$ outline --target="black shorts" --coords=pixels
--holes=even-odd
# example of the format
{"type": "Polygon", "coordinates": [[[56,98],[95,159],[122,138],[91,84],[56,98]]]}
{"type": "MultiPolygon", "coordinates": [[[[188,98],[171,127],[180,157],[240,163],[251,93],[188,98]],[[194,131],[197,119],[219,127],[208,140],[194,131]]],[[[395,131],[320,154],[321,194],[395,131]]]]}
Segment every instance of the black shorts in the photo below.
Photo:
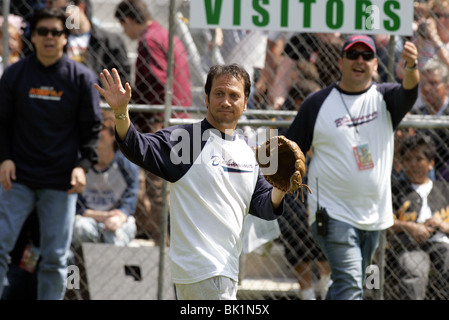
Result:
{"type": "Polygon", "coordinates": [[[308,223],[308,216],[306,208],[306,204],[301,202],[301,195],[299,195],[295,201],[296,194],[285,194],[284,212],[282,216],[278,218],[281,233],[280,240],[284,247],[284,255],[290,264],[295,267],[301,262],[320,261],[327,261],[323,253],[314,240],[310,231],[308,223]]]}

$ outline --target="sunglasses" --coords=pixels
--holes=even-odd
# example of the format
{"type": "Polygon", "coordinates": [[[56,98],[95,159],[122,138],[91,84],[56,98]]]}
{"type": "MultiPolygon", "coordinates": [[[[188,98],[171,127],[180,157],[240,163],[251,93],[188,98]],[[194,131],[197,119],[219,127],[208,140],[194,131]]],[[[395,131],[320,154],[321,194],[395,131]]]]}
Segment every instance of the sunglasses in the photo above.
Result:
{"type": "Polygon", "coordinates": [[[44,27],[40,27],[36,29],[37,34],[40,36],[47,36],[50,32],[53,37],[60,37],[64,32],[63,30],[51,29],[44,27]]]}
{"type": "Polygon", "coordinates": [[[349,50],[345,52],[345,57],[350,60],[357,60],[359,56],[362,56],[363,60],[368,61],[374,59],[375,55],[375,53],[371,51],[361,51],[353,50],[349,50]]]}

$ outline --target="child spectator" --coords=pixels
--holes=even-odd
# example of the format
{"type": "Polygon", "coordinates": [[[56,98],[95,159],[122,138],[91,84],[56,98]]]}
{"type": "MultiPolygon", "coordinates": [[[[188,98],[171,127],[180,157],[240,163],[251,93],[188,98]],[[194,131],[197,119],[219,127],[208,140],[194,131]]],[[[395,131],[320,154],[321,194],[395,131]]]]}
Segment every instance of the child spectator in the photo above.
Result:
{"type": "Polygon", "coordinates": [[[439,292],[445,300],[449,298],[449,261],[448,257],[449,249],[449,202],[448,198],[449,188],[446,183],[439,181],[432,181],[429,177],[429,171],[433,168],[436,151],[432,140],[426,136],[418,133],[407,137],[405,137],[401,145],[400,154],[403,167],[407,179],[393,184],[393,206],[396,213],[394,224],[390,229],[390,249],[389,254],[397,263],[397,267],[392,270],[399,282],[399,291],[401,300],[405,299],[420,300],[425,299],[429,283],[429,272],[435,272],[439,282],[445,282],[438,286],[446,289],[439,292]]]}

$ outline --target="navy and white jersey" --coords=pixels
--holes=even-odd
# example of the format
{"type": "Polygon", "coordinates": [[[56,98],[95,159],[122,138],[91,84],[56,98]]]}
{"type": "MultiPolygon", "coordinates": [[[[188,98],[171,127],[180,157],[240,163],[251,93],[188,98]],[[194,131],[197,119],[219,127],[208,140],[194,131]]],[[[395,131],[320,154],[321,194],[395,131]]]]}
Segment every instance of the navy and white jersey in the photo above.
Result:
{"type": "Polygon", "coordinates": [[[334,84],[309,96],[303,103],[295,119],[286,134],[287,138],[294,140],[305,153],[312,147],[313,155],[308,170],[308,183],[313,193],[308,196],[309,224],[314,223],[318,194],[320,207],[325,207],[330,217],[345,222],[362,230],[380,230],[390,227],[393,223],[393,217],[391,191],[391,176],[394,151],[394,132],[403,117],[411,108],[417,96],[417,87],[411,90],[405,90],[400,84],[388,83],[373,83],[366,91],[355,93],[345,92],[334,84]]]}
{"type": "Polygon", "coordinates": [[[152,134],[143,134],[138,132],[132,124],[124,142],[117,137],[122,152],[134,163],[170,182],[170,220],[171,236],[170,254],[172,265],[173,282],[184,284],[197,282],[215,276],[225,276],[238,281],[239,257],[242,248],[241,235],[244,218],[249,213],[266,220],[276,219],[283,212],[283,203],[275,212],[272,205],[271,196],[272,187],[261,175],[253,151],[242,136],[228,136],[215,129],[205,119],[199,123],[172,127],[160,130],[152,134]]]}

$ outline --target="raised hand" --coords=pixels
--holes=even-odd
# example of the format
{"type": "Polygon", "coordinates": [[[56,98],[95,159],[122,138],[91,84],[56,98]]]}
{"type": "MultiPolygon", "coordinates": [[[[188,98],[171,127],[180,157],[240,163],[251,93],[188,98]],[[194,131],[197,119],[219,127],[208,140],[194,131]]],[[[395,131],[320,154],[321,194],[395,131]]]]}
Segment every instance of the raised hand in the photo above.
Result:
{"type": "Polygon", "coordinates": [[[125,139],[130,126],[130,121],[128,111],[128,106],[131,96],[131,87],[128,82],[125,84],[125,88],[123,88],[118,72],[114,67],[112,70],[112,76],[106,68],[100,73],[100,77],[103,83],[104,89],[95,83],[94,86],[98,92],[102,95],[114,112],[116,120],[116,131],[118,136],[121,140],[125,139]]]}
{"type": "Polygon", "coordinates": [[[401,53],[401,57],[405,62],[406,60],[407,65],[411,68],[416,64],[418,57],[418,51],[414,43],[413,43],[409,41],[405,41],[403,49],[401,53]]]}
{"type": "Polygon", "coordinates": [[[122,84],[117,70],[114,67],[112,70],[112,76],[106,68],[100,73],[100,77],[102,81],[104,88],[101,88],[98,84],[94,84],[94,86],[99,93],[103,96],[106,101],[116,114],[127,113],[128,108],[127,107],[131,97],[131,86],[127,82],[124,89],[122,84]]]}

